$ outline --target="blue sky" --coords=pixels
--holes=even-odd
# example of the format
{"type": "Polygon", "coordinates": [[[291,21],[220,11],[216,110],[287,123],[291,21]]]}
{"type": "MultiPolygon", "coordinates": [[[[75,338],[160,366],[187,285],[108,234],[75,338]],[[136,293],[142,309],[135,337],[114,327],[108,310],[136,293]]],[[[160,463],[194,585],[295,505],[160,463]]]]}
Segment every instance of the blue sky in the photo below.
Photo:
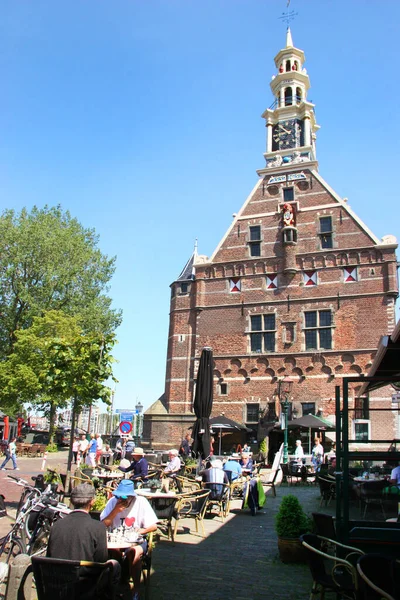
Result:
{"type": "MultiPolygon", "coordinates": [[[[260,115],[272,102],[269,83],[274,72],[273,56],[285,45],[285,26],[279,19],[286,6],[286,0],[3,0],[0,7],[0,175],[1,209],[61,204],[86,226],[96,228],[103,253],[117,256],[117,270],[110,289],[116,307],[123,308],[124,320],[118,332],[116,408],[131,408],[139,399],[146,408],[163,393],[168,328],[170,284],[180,273],[198,237],[199,253],[210,256],[257,179],[255,171],[264,166],[265,128],[260,115]]],[[[316,117],[321,127],[316,144],[321,174],[339,194],[349,198],[349,204],[378,237],[391,233],[399,238],[398,182],[400,122],[397,112],[400,93],[398,76],[400,3],[375,0],[292,0],[290,8],[299,13],[292,26],[294,44],[305,51],[312,86],[308,98],[316,104],[316,117]]]]}

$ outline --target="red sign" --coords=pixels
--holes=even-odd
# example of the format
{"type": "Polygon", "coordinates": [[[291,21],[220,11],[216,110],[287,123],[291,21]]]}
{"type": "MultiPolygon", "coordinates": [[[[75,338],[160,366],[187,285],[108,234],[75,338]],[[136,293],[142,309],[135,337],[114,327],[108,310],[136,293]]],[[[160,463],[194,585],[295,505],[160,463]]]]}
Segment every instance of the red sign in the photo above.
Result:
{"type": "Polygon", "coordinates": [[[120,432],[124,434],[127,434],[131,433],[133,426],[132,428],[132,423],[131,423],[128,421],[122,421],[119,426],[120,432]]]}

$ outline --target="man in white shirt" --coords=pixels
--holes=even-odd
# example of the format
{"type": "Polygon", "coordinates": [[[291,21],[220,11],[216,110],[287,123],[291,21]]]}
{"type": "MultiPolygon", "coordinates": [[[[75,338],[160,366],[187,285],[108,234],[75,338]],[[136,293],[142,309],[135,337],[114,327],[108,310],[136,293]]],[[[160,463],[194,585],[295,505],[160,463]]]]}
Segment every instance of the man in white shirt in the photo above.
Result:
{"type": "Polygon", "coordinates": [[[179,456],[179,452],[176,448],[169,451],[169,461],[166,466],[163,472],[163,488],[167,494],[168,492],[171,478],[175,478],[177,473],[181,470],[181,462],[179,456]]]}
{"type": "Polygon", "coordinates": [[[80,462],[85,463],[85,461],[89,444],[88,440],[86,438],[85,434],[82,434],[80,437],[78,449],[79,449],[80,459],[79,463],[80,462]]]}
{"type": "MultiPolygon", "coordinates": [[[[132,528],[137,533],[141,535],[156,531],[158,519],[147,499],[142,496],[137,496],[134,490],[134,483],[130,480],[123,480],[113,493],[114,497],[110,499],[101,514],[100,519],[107,527],[118,528],[123,524],[126,529],[132,528]]],[[[130,574],[133,580],[134,586],[134,594],[132,600],[139,600],[139,591],[141,572],[141,560],[147,549],[147,541],[143,541],[142,543],[131,547],[126,551],[125,557],[128,562],[130,574]]],[[[120,556],[122,559],[122,554],[120,551],[120,556]]]]}

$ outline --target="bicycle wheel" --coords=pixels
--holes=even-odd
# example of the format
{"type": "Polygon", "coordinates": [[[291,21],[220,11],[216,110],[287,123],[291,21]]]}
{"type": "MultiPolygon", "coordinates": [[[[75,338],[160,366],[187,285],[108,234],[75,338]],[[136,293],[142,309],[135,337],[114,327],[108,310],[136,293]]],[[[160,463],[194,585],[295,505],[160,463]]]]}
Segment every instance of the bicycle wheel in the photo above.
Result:
{"type": "Polygon", "coordinates": [[[28,552],[29,556],[40,556],[45,554],[48,546],[49,536],[50,532],[47,530],[42,530],[38,535],[34,541],[29,545],[28,552]]]}
{"type": "Polygon", "coordinates": [[[11,537],[7,537],[4,541],[0,549],[0,555],[5,557],[5,562],[7,563],[12,562],[15,557],[19,554],[24,553],[24,546],[22,540],[15,538],[11,537]]]}

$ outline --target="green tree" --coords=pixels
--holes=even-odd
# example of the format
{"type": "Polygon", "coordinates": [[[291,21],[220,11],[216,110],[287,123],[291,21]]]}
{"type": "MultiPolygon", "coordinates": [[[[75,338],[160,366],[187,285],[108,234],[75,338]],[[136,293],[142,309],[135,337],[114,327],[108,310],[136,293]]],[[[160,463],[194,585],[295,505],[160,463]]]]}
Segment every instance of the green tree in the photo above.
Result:
{"type": "Polygon", "coordinates": [[[74,218],[59,207],[46,207],[42,209],[34,207],[30,213],[24,208],[18,215],[12,210],[5,210],[0,217],[0,359],[11,354],[16,340],[16,332],[31,326],[33,318],[49,310],[61,310],[67,314],[77,316],[84,332],[100,332],[106,334],[112,333],[121,322],[121,312],[111,309],[111,298],[107,297],[108,285],[115,269],[115,258],[109,258],[101,253],[98,247],[98,237],[93,229],[86,229],[74,218]]]}
{"type": "Polygon", "coordinates": [[[30,328],[17,331],[13,351],[0,365],[0,376],[1,396],[4,403],[9,406],[21,406],[21,402],[30,402],[37,405],[50,418],[50,444],[52,441],[55,418],[57,408],[63,408],[72,400],[76,411],[100,399],[109,404],[111,391],[106,382],[113,377],[112,370],[113,359],[111,351],[115,343],[114,334],[86,333],[79,324],[78,319],[55,310],[46,312],[42,317],[33,317],[30,328]]]}

